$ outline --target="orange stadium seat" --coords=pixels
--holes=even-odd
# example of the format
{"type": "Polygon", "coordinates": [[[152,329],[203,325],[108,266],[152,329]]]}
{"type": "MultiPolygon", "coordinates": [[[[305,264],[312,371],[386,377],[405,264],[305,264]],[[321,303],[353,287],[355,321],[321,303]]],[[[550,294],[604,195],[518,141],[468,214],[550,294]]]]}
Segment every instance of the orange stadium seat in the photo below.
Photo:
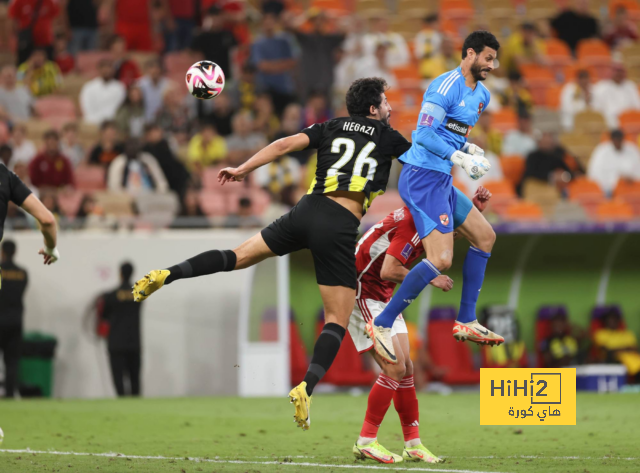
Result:
{"type": "Polygon", "coordinates": [[[509,205],[506,210],[506,219],[513,221],[540,221],[543,217],[543,212],[540,206],[532,202],[518,201],[509,205]]]}
{"type": "Polygon", "coordinates": [[[520,183],[525,169],[526,161],[523,156],[513,155],[509,155],[501,157],[500,161],[504,177],[508,181],[515,187],[520,183]]]}
{"type": "Polygon", "coordinates": [[[466,0],[446,0],[440,2],[440,14],[442,18],[455,21],[467,21],[473,18],[475,14],[475,11],[472,4],[466,0]]]}
{"type": "Polygon", "coordinates": [[[313,0],[310,6],[326,11],[330,11],[336,14],[345,14],[350,13],[353,9],[348,7],[347,3],[340,0],[313,0]]]}
{"type": "Polygon", "coordinates": [[[416,88],[420,86],[421,79],[419,73],[418,69],[414,64],[409,64],[409,65],[397,68],[393,70],[400,87],[403,88],[416,88]]]}
{"type": "Polygon", "coordinates": [[[419,106],[414,110],[400,111],[392,115],[392,120],[393,126],[399,130],[411,131],[415,129],[417,122],[418,118],[419,106]]]}
{"type": "Polygon", "coordinates": [[[223,216],[227,214],[226,198],[218,193],[206,190],[200,192],[198,197],[201,209],[208,216],[223,216]]]}
{"type": "Polygon", "coordinates": [[[605,200],[604,195],[598,184],[583,177],[578,177],[570,182],[567,189],[568,191],[570,200],[580,203],[590,216],[594,215],[599,204],[600,204],[605,200]]]}
{"type": "Polygon", "coordinates": [[[640,20],[640,5],[637,0],[611,0],[609,3],[609,17],[614,18],[616,10],[620,7],[625,7],[628,13],[631,20],[636,21],[640,20]]]}
{"type": "Polygon", "coordinates": [[[625,133],[630,134],[635,134],[640,133],[640,111],[630,110],[623,113],[619,116],[619,122],[620,126],[625,133]]]}
{"type": "Polygon", "coordinates": [[[600,221],[627,221],[632,220],[634,215],[632,206],[627,202],[620,200],[613,200],[604,202],[598,205],[596,209],[596,218],[600,221]]]}
{"type": "Polygon", "coordinates": [[[164,64],[168,74],[171,75],[178,74],[183,75],[188,69],[195,61],[193,56],[188,53],[182,52],[178,52],[174,53],[169,53],[165,55],[164,60],[164,64]]]}
{"type": "Polygon", "coordinates": [[[492,193],[492,197],[490,201],[490,208],[496,213],[502,216],[505,214],[507,208],[518,199],[515,192],[515,187],[509,180],[503,180],[501,181],[492,181],[484,182],[481,184],[492,193]]]}
{"type": "Polygon", "coordinates": [[[102,59],[111,57],[110,53],[103,51],[84,51],[78,53],[76,57],[76,66],[79,72],[84,76],[93,78],[98,75],[98,64],[102,59]]]}
{"type": "Polygon", "coordinates": [[[537,86],[541,85],[546,86],[551,83],[555,82],[555,77],[553,73],[549,68],[535,64],[522,64],[519,69],[523,77],[529,86],[537,86]]]}
{"type": "Polygon", "coordinates": [[[77,189],[81,191],[93,191],[105,189],[106,172],[104,167],[95,165],[79,165],[74,171],[75,180],[77,189]]]}
{"type": "Polygon", "coordinates": [[[74,102],[70,98],[62,96],[52,96],[54,95],[41,98],[36,101],[34,106],[36,115],[41,119],[50,120],[54,120],[55,122],[75,120],[77,116],[74,102]]]}
{"type": "Polygon", "coordinates": [[[624,201],[631,205],[635,216],[640,216],[640,181],[631,182],[624,180],[620,180],[617,185],[614,191],[614,198],[624,201]]]}
{"type": "Polygon", "coordinates": [[[546,97],[545,104],[549,109],[556,110],[560,107],[560,97],[562,90],[562,86],[552,85],[546,88],[546,97]]]}
{"type": "Polygon", "coordinates": [[[81,205],[84,195],[83,191],[72,191],[70,192],[60,192],[57,196],[58,205],[61,211],[66,217],[71,219],[76,216],[81,205]]]}
{"type": "Polygon", "coordinates": [[[572,63],[573,59],[571,51],[565,42],[555,38],[549,38],[545,44],[547,61],[553,66],[564,66],[572,63]]]}
{"type": "Polygon", "coordinates": [[[609,65],[611,62],[611,56],[609,46],[600,39],[583,39],[578,44],[576,52],[577,58],[579,62],[586,65],[597,66],[609,65]]]}
{"type": "Polygon", "coordinates": [[[218,172],[226,166],[212,166],[204,169],[202,179],[202,185],[204,189],[216,190],[220,190],[220,185],[217,180],[218,172]]]}
{"type": "Polygon", "coordinates": [[[492,113],[492,126],[497,130],[504,133],[504,132],[515,129],[517,126],[517,116],[514,110],[506,107],[492,113]]]}

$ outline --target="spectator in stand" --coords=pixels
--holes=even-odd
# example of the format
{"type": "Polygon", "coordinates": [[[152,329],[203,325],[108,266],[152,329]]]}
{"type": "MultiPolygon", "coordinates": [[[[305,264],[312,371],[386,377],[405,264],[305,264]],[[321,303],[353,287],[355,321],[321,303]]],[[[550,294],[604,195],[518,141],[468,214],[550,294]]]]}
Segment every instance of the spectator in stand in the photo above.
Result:
{"type": "Polygon", "coordinates": [[[587,174],[590,179],[596,182],[608,197],[612,196],[619,180],[636,181],[640,181],[640,151],[634,143],[624,140],[624,133],[620,130],[613,130],[610,135],[611,141],[600,143],[594,150],[589,161],[587,174]]]}
{"type": "Polygon", "coordinates": [[[473,142],[476,137],[481,137],[487,145],[484,149],[492,152],[501,157],[503,150],[503,138],[501,133],[492,127],[492,113],[485,110],[481,115],[473,130],[472,128],[470,141],[473,142]]]}
{"type": "Polygon", "coordinates": [[[640,383],[640,353],[638,349],[638,342],[635,334],[627,328],[623,328],[621,315],[616,311],[612,310],[603,317],[603,328],[596,331],[593,337],[593,341],[599,351],[599,360],[603,363],[622,363],[627,369],[628,376],[631,376],[636,384],[640,383]]]}
{"type": "Polygon", "coordinates": [[[56,63],[47,59],[45,50],[41,49],[35,49],[27,61],[20,65],[17,72],[17,77],[20,83],[27,87],[33,96],[40,97],[53,93],[59,88],[62,82],[62,77],[59,69],[56,63]]]}
{"type": "Polygon", "coordinates": [[[57,34],[54,43],[54,59],[60,70],[63,75],[73,72],[75,68],[75,60],[73,56],[69,51],[67,37],[63,34],[57,34]]]}
{"type": "Polygon", "coordinates": [[[164,193],[168,191],[168,184],[162,169],[154,156],[147,152],[142,151],[140,140],[132,138],[125,143],[125,151],[114,159],[109,166],[107,178],[107,187],[109,191],[116,192],[125,192],[131,194],[145,193],[149,192],[164,193]]]}
{"type": "Polygon", "coordinates": [[[70,52],[75,56],[80,51],[92,51],[98,49],[98,6],[101,0],[63,0],[66,4],[66,10],[68,22],[71,32],[70,52]]]}
{"type": "Polygon", "coordinates": [[[605,118],[609,128],[613,129],[618,127],[618,118],[621,113],[628,110],[640,110],[640,97],[637,84],[633,81],[626,78],[626,71],[623,63],[614,63],[612,68],[613,70],[611,79],[604,79],[596,83],[593,88],[593,109],[600,112],[605,118]]]}
{"type": "Polygon", "coordinates": [[[124,146],[118,139],[118,132],[115,122],[111,121],[104,121],[100,128],[100,137],[99,141],[90,152],[89,157],[89,164],[107,166],[119,155],[124,152],[124,146]]]}
{"type": "Polygon", "coordinates": [[[322,93],[327,99],[333,87],[335,60],[335,53],[345,39],[345,34],[333,34],[328,31],[328,22],[325,13],[317,8],[310,8],[305,18],[301,18],[301,22],[308,18],[312,25],[312,29],[308,34],[294,29],[294,33],[301,51],[298,76],[301,84],[301,96],[304,100],[312,93],[322,93]]]}
{"type": "Polygon", "coordinates": [[[31,183],[29,175],[29,166],[25,163],[19,162],[14,165],[13,171],[30,190],[38,197],[39,193],[38,189],[31,183]]]}
{"type": "Polygon", "coordinates": [[[529,115],[533,110],[533,98],[526,86],[521,75],[518,71],[510,72],[508,77],[509,81],[509,85],[503,92],[500,98],[501,106],[513,108],[518,114],[528,113],[529,115]]]}
{"type": "Polygon", "coordinates": [[[281,156],[271,163],[256,170],[254,176],[256,184],[267,191],[275,202],[282,203],[290,207],[294,206],[297,201],[297,191],[302,176],[301,167],[299,163],[296,159],[289,156],[281,156]]]}
{"type": "MultiPolygon", "coordinates": [[[[302,127],[302,117],[303,115],[301,106],[297,104],[290,104],[283,113],[281,128],[276,134],[274,140],[284,138],[299,133],[302,127]]],[[[297,151],[289,153],[289,156],[297,160],[301,166],[305,167],[314,151],[309,149],[297,151]]]]}
{"type": "Polygon", "coordinates": [[[252,45],[251,54],[251,61],[257,69],[256,85],[259,91],[269,93],[272,97],[277,114],[280,115],[286,106],[295,99],[295,90],[293,74],[297,61],[294,55],[294,50],[289,36],[280,31],[280,19],[275,13],[264,13],[262,23],[262,33],[252,45]]]}
{"type": "Polygon", "coordinates": [[[584,342],[585,338],[583,331],[576,328],[571,325],[564,314],[559,313],[554,315],[550,322],[551,329],[550,334],[546,339],[541,342],[540,350],[542,354],[545,368],[561,368],[583,363],[586,350],[584,342]]]}
{"type": "Polygon", "coordinates": [[[146,64],[146,74],[137,81],[138,86],[142,92],[145,111],[145,119],[149,122],[153,121],[162,105],[164,93],[168,90],[171,84],[169,80],[162,76],[162,67],[160,59],[157,58],[149,60],[146,64]]]}
{"type": "Polygon", "coordinates": [[[522,185],[527,179],[532,178],[555,186],[561,191],[565,189],[568,182],[572,179],[573,173],[566,160],[566,151],[558,144],[555,135],[549,132],[543,132],[539,140],[537,149],[527,155],[525,169],[520,185],[518,187],[518,192],[521,192],[522,185]]]}
{"type": "Polygon", "coordinates": [[[527,113],[523,113],[518,116],[517,129],[509,131],[505,136],[502,146],[502,153],[505,155],[518,155],[524,158],[531,152],[535,150],[537,146],[534,131],[532,125],[532,117],[527,113]]]}
{"type": "Polygon", "coordinates": [[[44,151],[35,156],[29,164],[29,174],[31,183],[36,187],[40,189],[45,188],[61,188],[74,186],[74,180],[73,167],[68,158],[61,154],[58,132],[52,130],[45,132],[44,137],[45,146],[44,151]]]}
{"type": "Polygon", "coordinates": [[[440,55],[442,43],[444,39],[440,29],[439,17],[437,13],[432,13],[422,19],[422,28],[417,34],[414,40],[414,51],[416,59],[420,62],[434,57],[440,55]]]}
{"type": "Polygon", "coordinates": [[[252,202],[250,198],[246,197],[241,197],[239,200],[238,213],[230,215],[227,218],[224,227],[229,228],[255,228],[263,225],[262,221],[255,215],[252,206],[252,202]]]}
{"type": "Polygon", "coordinates": [[[610,25],[603,31],[603,40],[612,48],[617,48],[622,47],[626,44],[635,42],[639,39],[637,27],[634,22],[629,19],[628,12],[624,6],[621,5],[616,8],[615,15],[610,25]]]}
{"type": "MultiPolygon", "coordinates": [[[[100,7],[101,12],[100,15],[107,19],[107,23],[113,24],[115,33],[125,38],[129,50],[146,51],[153,51],[154,47],[152,36],[152,15],[151,8],[153,3],[148,0],[102,0],[100,7]]],[[[165,0],[160,0],[163,4],[165,0]]]]}
{"type": "Polygon", "coordinates": [[[4,144],[8,142],[10,136],[10,132],[9,132],[13,125],[12,121],[10,117],[6,111],[0,106],[0,144],[4,144]]]}
{"type": "Polygon", "coordinates": [[[593,98],[592,88],[590,82],[590,75],[588,70],[579,70],[577,74],[577,81],[566,83],[563,87],[560,96],[560,108],[561,120],[563,128],[568,131],[572,130],[574,125],[574,119],[575,115],[591,107],[593,98]]]}
{"type": "Polygon", "coordinates": [[[441,43],[439,52],[427,57],[423,57],[419,63],[419,74],[424,80],[422,84],[424,88],[427,88],[431,81],[437,77],[459,66],[460,59],[460,55],[459,51],[456,47],[454,41],[448,36],[444,36],[441,43]]]}
{"type": "Polygon", "coordinates": [[[4,145],[0,145],[0,163],[4,164],[7,167],[9,167],[9,164],[12,158],[13,153],[12,150],[11,146],[10,146],[6,144],[2,144],[4,145]]]}
{"type": "Polygon", "coordinates": [[[78,139],[78,128],[77,124],[73,122],[69,122],[64,125],[62,129],[61,153],[69,159],[74,167],[76,167],[81,163],[85,161],[85,150],[79,142],[78,139]]]}
{"type": "Polygon", "coordinates": [[[0,72],[0,107],[4,108],[9,115],[15,120],[27,120],[30,118],[33,104],[33,99],[29,91],[24,85],[18,84],[16,73],[16,68],[12,65],[5,65],[0,72]]]}
{"type": "Polygon", "coordinates": [[[146,121],[145,114],[144,101],[141,89],[137,85],[133,85],[127,91],[125,100],[116,113],[115,118],[115,124],[122,137],[134,137],[138,138],[142,137],[143,132],[146,121]]]}
{"type": "Polygon", "coordinates": [[[104,58],[100,60],[98,66],[99,76],[83,85],[79,97],[80,106],[84,119],[86,122],[98,125],[107,120],[113,120],[119,107],[125,100],[127,94],[125,86],[120,82],[114,78],[115,70],[111,59],[104,58]]]}
{"type": "Polygon", "coordinates": [[[355,67],[355,78],[372,77],[380,77],[386,80],[387,83],[390,88],[395,88],[397,85],[397,80],[395,75],[389,66],[388,61],[388,45],[385,43],[379,43],[376,48],[373,55],[366,55],[357,60],[355,67]]]}
{"type": "Polygon", "coordinates": [[[158,114],[154,123],[158,124],[163,130],[171,135],[178,133],[183,133],[190,134],[193,127],[193,118],[190,110],[185,101],[184,89],[173,86],[166,90],[163,97],[163,105],[158,114]]]}
{"type": "Polygon", "coordinates": [[[276,115],[271,98],[268,94],[262,94],[258,96],[254,105],[254,130],[262,134],[270,141],[271,141],[280,128],[280,121],[276,115]]]}
{"type": "Polygon", "coordinates": [[[336,65],[333,72],[334,80],[332,103],[344,103],[344,99],[346,92],[352,83],[356,78],[356,65],[360,57],[359,55],[349,53],[344,46],[337,49],[336,52],[336,65]]]}
{"type": "Polygon", "coordinates": [[[323,123],[331,118],[326,99],[324,94],[319,92],[312,92],[308,98],[303,112],[304,122],[304,128],[308,127],[316,123],[323,123]]]}
{"type": "Polygon", "coordinates": [[[254,125],[251,113],[246,111],[240,111],[235,114],[232,121],[232,127],[233,133],[226,139],[227,155],[227,160],[230,166],[237,166],[247,160],[261,149],[267,145],[266,137],[262,134],[254,131],[254,125]]]}
{"type": "Polygon", "coordinates": [[[43,204],[47,210],[49,210],[54,217],[57,223],[59,222],[61,214],[60,210],[56,190],[48,188],[43,191],[40,197],[43,204]]]}
{"type": "Polygon", "coordinates": [[[171,225],[171,228],[183,229],[202,228],[206,228],[210,227],[209,221],[201,208],[197,192],[191,190],[186,193],[180,213],[171,225]]]}
{"type": "Polygon", "coordinates": [[[398,33],[389,31],[389,21],[388,17],[379,16],[371,19],[370,26],[370,32],[363,37],[363,54],[367,56],[374,56],[380,44],[386,45],[386,63],[390,69],[401,67],[408,65],[410,61],[410,54],[408,46],[403,36],[398,33]]]}
{"type": "Polygon", "coordinates": [[[114,77],[119,81],[123,83],[127,88],[131,87],[140,76],[140,71],[136,62],[128,58],[127,53],[127,47],[125,39],[120,36],[114,36],[111,40],[109,48],[115,69],[114,77]]]}
{"type": "Polygon", "coordinates": [[[458,166],[456,166],[452,173],[454,177],[460,184],[464,185],[464,188],[459,189],[472,198],[478,187],[486,182],[495,180],[498,181],[503,179],[504,177],[499,157],[488,149],[484,137],[479,135],[474,138],[473,143],[485,150],[485,157],[491,165],[491,176],[481,178],[478,180],[474,180],[464,171],[458,166]]]}
{"type": "Polygon", "coordinates": [[[550,21],[552,29],[557,37],[565,42],[571,49],[575,53],[577,45],[580,40],[599,36],[599,32],[598,21],[589,13],[589,4],[588,0],[574,0],[574,8],[567,8],[550,21]]]}
{"type": "Polygon", "coordinates": [[[520,27],[520,31],[515,33],[508,39],[501,56],[500,65],[505,68],[508,73],[519,72],[520,65],[527,64],[531,64],[544,65],[546,61],[544,57],[545,51],[545,46],[543,40],[539,37],[538,32],[534,24],[530,22],[524,22],[520,27]]]}
{"type": "Polygon", "coordinates": [[[217,134],[215,127],[209,123],[204,123],[201,127],[201,131],[192,137],[189,143],[187,158],[189,164],[192,170],[197,176],[201,177],[202,172],[205,167],[222,162],[227,157],[227,145],[225,139],[217,134]]]}
{"type": "Polygon", "coordinates": [[[170,189],[176,193],[182,201],[186,193],[190,177],[189,173],[182,162],[177,159],[163,135],[163,131],[161,127],[156,124],[149,124],[145,128],[143,151],[149,153],[155,158],[162,170],[170,189]]]}
{"type": "Polygon", "coordinates": [[[192,33],[196,26],[195,20],[196,14],[196,0],[168,0],[168,8],[165,16],[164,27],[164,34],[165,52],[182,51],[186,49],[190,46],[192,39],[192,33]]]}
{"type": "Polygon", "coordinates": [[[17,22],[17,63],[22,64],[30,58],[34,49],[43,49],[50,60],[52,57],[52,48],[54,39],[53,34],[53,22],[60,12],[58,2],[54,0],[13,0],[9,6],[8,13],[9,17],[17,22]]]}
{"type": "Polygon", "coordinates": [[[13,170],[17,163],[22,163],[28,165],[38,152],[35,145],[32,140],[27,139],[27,128],[25,124],[19,123],[14,126],[12,130],[11,139],[10,143],[13,151],[12,158],[9,168],[13,170]]]}
{"type": "MultiPolygon", "coordinates": [[[[250,63],[245,63],[241,69],[241,75],[236,87],[236,97],[235,101],[240,108],[247,110],[253,109],[257,94],[256,78],[257,74],[256,67],[250,63]]],[[[221,98],[220,96],[215,99],[221,98]]]]}
{"type": "Polygon", "coordinates": [[[213,112],[205,117],[205,121],[212,123],[220,135],[226,137],[230,135],[232,131],[231,123],[234,112],[234,108],[229,95],[224,93],[215,98],[213,105],[213,112]]]}
{"type": "Polygon", "coordinates": [[[224,18],[222,10],[216,6],[212,6],[207,11],[203,19],[201,32],[193,38],[190,47],[191,50],[198,53],[202,57],[214,62],[220,66],[224,72],[227,80],[232,79],[232,69],[230,66],[230,55],[233,49],[237,46],[237,42],[234,36],[231,32],[224,28],[224,18]]]}

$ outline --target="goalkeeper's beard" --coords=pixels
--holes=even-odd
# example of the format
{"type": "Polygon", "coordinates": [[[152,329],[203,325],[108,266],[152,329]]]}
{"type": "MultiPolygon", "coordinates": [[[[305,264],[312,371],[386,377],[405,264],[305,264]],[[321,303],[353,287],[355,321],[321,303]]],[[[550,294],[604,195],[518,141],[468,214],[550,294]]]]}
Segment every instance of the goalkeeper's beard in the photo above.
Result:
{"type": "Polygon", "coordinates": [[[476,60],[473,64],[470,69],[472,76],[475,81],[483,81],[487,78],[482,76],[482,72],[491,72],[487,69],[483,69],[481,65],[479,64],[477,58],[476,60]]]}

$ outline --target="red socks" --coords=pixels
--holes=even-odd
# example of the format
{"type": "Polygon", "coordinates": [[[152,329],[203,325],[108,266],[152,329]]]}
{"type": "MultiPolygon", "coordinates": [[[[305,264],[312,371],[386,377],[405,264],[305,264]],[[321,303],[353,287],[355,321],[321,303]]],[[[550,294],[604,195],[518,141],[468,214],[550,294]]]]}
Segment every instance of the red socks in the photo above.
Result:
{"type": "MultiPolygon", "coordinates": [[[[366,438],[376,438],[378,430],[391,403],[391,400],[395,398],[400,383],[381,373],[371,390],[368,399],[368,404],[364,422],[360,436],[366,438]]],[[[413,387],[413,377],[411,377],[411,383],[413,387]]],[[[415,389],[414,391],[414,399],[415,397],[415,389]]]]}
{"type": "Polygon", "coordinates": [[[413,375],[402,378],[398,388],[393,395],[394,406],[399,415],[402,427],[405,442],[419,438],[419,413],[418,402],[415,389],[413,375]]]}

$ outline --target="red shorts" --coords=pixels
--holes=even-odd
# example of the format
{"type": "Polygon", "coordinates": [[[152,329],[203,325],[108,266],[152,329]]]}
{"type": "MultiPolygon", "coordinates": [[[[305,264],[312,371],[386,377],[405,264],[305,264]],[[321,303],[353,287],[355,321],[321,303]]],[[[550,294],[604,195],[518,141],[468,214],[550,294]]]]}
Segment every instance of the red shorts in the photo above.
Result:
{"type": "Polygon", "coordinates": [[[127,23],[117,22],[115,28],[117,34],[125,38],[128,50],[147,51],[152,51],[154,50],[150,26],[147,24],[127,23]]]}

